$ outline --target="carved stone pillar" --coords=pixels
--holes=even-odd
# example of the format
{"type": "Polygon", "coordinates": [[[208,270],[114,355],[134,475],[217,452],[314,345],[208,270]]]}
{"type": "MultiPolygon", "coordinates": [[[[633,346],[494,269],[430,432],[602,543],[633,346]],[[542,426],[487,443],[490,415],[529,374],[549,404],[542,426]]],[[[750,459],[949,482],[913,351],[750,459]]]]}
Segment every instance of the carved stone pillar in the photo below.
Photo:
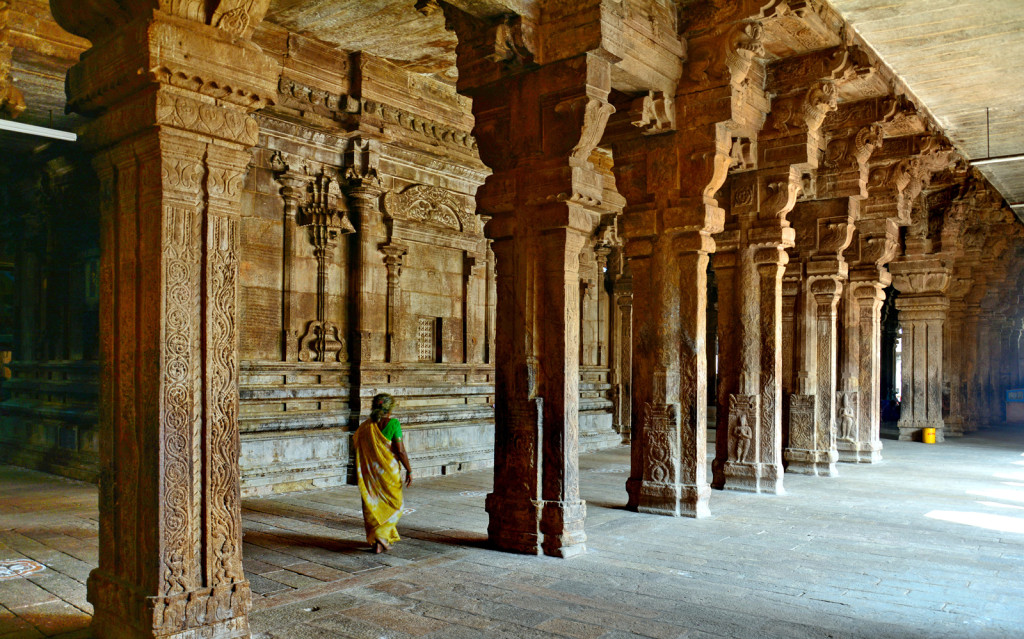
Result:
{"type": "Polygon", "coordinates": [[[856,307],[851,326],[846,326],[846,332],[857,341],[855,369],[858,382],[855,403],[851,407],[848,399],[844,398],[845,403],[839,406],[838,425],[840,436],[837,442],[839,461],[853,463],[875,463],[881,460],[882,444],[880,438],[881,374],[881,308],[885,298],[884,290],[885,284],[881,281],[864,281],[855,278],[859,273],[851,273],[852,296],[856,307]],[[846,423],[852,419],[853,425],[846,423]]]}
{"type": "MultiPolygon", "coordinates": [[[[486,498],[491,542],[510,551],[568,557],[585,551],[585,503],[579,497],[578,459],[580,334],[580,252],[597,226],[602,213],[603,179],[589,159],[614,108],[607,102],[612,72],[607,57],[586,53],[506,77],[509,68],[523,69],[515,60],[503,66],[478,56],[479,50],[459,44],[460,90],[472,96],[482,159],[494,172],[477,194],[481,209],[494,217],[487,225],[488,237],[493,238],[498,270],[497,313],[495,490],[486,498]],[[523,126],[507,127],[512,117],[524,119],[523,126]]],[[[459,33],[460,42],[487,41],[489,27],[450,7],[445,14],[459,33]]]]}
{"type": "MultiPolygon", "coordinates": [[[[496,269],[496,298],[500,307],[496,317],[498,339],[494,351],[496,396],[495,419],[495,457],[494,490],[487,496],[486,508],[490,516],[488,534],[490,542],[503,549],[533,554],[537,554],[540,548],[540,497],[542,461],[542,437],[543,398],[538,397],[538,363],[532,355],[532,335],[526,330],[528,317],[532,312],[526,298],[533,285],[533,266],[525,257],[525,238],[506,236],[493,239],[491,243],[496,269]]],[[[489,226],[488,233],[495,234],[495,230],[489,226]]]]}
{"type": "MultiPolygon", "coordinates": [[[[810,294],[807,299],[814,319],[813,331],[807,330],[808,335],[814,334],[813,347],[808,349],[807,356],[815,358],[813,370],[813,393],[805,396],[804,405],[813,405],[813,415],[810,420],[805,410],[801,412],[794,411],[790,426],[789,445],[785,452],[788,472],[824,476],[833,476],[837,474],[835,464],[838,459],[836,444],[836,357],[837,353],[836,338],[837,306],[842,288],[841,277],[810,277],[806,288],[810,294]]],[[[852,418],[845,423],[852,429],[852,418]]],[[[843,432],[849,438],[853,432],[843,432]]],[[[801,403],[795,399],[790,399],[795,404],[801,403]]]]}
{"type": "Polygon", "coordinates": [[[387,273],[387,291],[386,296],[387,302],[385,323],[386,345],[385,361],[394,363],[399,361],[401,350],[398,341],[403,336],[402,329],[403,311],[401,303],[401,272],[404,257],[408,252],[407,246],[390,243],[380,247],[387,273]]]}
{"type": "Polygon", "coordinates": [[[279,69],[247,40],[263,15],[258,7],[193,14],[182,6],[155,13],[150,6],[54,1],[50,5],[61,26],[98,44],[68,74],[69,109],[98,116],[89,124],[82,141],[96,151],[94,162],[101,185],[101,454],[99,564],[88,580],[88,598],[94,607],[93,630],[98,637],[247,637],[250,592],[241,563],[242,538],[239,483],[238,380],[238,317],[237,306],[240,199],[251,146],[257,142],[258,126],[247,114],[275,94],[279,69]]]}
{"type": "Polygon", "coordinates": [[[944,329],[944,356],[943,369],[945,376],[945,384],[949,389],[949,399],[948,414],[944,420],[946,436],[960,437],[964,434],[966,399],[964,395],[964,382],[967,354],[965,327],[965,311],[966,305],[963,300],[963,295],[971,285],[970,279],[954,280],[947,292],[947,296],[950,300],[950,307],[944,329]]]}
{"type": "MultiPolygon", "coordinates": [[[[663,234],[653,241],[647,237],[636,237],[627,221],[627,251],[633,276],[635,345],[638,357],[634,360],[633,395],[637,440],[634,444],[634,474],[627,483],[630,505],[641,512],[679,516],[701,517],[708,515],[709,486],[706,477],[706,365],[704,349],[706,313],[706,282],[709,251],[714,245],[708,234],[663,234]]],[[[638,223],[638,228],[651,228],[638,223]]]]}
{"type": "MultiPolygon", "coordinates": [[[[738,247],[735,243],[720,242],[714,258],[715,277],[717,285],[718,321],[718,348],[719,362],[716,393],[716,456],[712,464],[712,486],[717,489],[725,489],[727,480],[726,467],[730,458],[726,451],[730,450],[730,408],[740,395],[753,396],[753,390],[747,388],[748,380],[744,379],[742,391],[740,378],[742,367],[739,360],[741,337],[740,305],[742,292],[746,290],[756,291],[756,285],[746,286],[738,282],[740,261],[738,247]]],[[[747,429],[757,418],[756,409],[753,415],[747,414],[747,429]]],[[[753,404],[754,398],[748,401],[753,404]]]]}
{"type": "Polygon", "coordinates": [[[783,471],[782,448],[782,280],[788,260],[784,241],[780,241],[768,248],[759,249],[754,256],[754,261],[757,266],[759,295],[760,331],[759,412],[758,465],[756,475],[755,492],[784,493],[782,482],[783,471]]]}
{"type": "Polygon", "coordinates": [[[619,273],[614,284],[615,315],[612,339],[613,364],[615,391],[615,423],[623,444],[630,444],[632,433],[631,405],[632,357],[633,348],[632,329],[632,280],[624,252],[620,247],[618,251],[619,273]]]}
{"type": "MultiPolygon", "coordinates": [[[[492,246],[492,241],[488,239],[486,253],[485,285],[484,338],[485,342],[484,349],[484,363],[493,364],[495,360],[496,308],[496,261],[492,246]]],[[[491,218],[483,219],[487,216],[480,216],[484,224],[491,218]]]]}
{"type": "Polygon", "coordinates": [[[963,428],[965,432],[973,432],[979,429],[979,412],[980,408],[978,383],[979,379],[978,366],[980,353],[979,322],[980,308],[968,299],[964,321],[965,351],[964,374],[965,381],[964,416],[963,428]]]}
{"type": "Polygon", "coordinates": [[[739,331],[728,337],[722,331],[721,359],[735,359],[736,371],[731,371],[729,363],[722,363],[719,398],[729,400],[718,407],[720,411],[716,458],[716,487],[777,494],[783,493],[782,474],[782,279],[788,259],[785,249],[793,245],[795,233],[785,218],[796,203],[800,171],[788,165],[779,168],[739,174],[733,178],[731,210],[738,228],[722,235],[723,246],[737,246],[730,303],[725,301],[728,285],[720,281],[720,323],[726,314],[726,304],[732,304],[739,331]],[[734,344],[726,346],[724,339],[733,339],[734,344]]]}
{"type": "Polygon", "coordinates": [[[709,285],[706,336],[707,366],[707,389],[709,406],[716,405],[717,399],[717,367],[718,345],[718,311],[717,286],[714,281],[715,273],[712,269],[709,273],[709,285]]]}
{"type": "Polygon", "coordinates": [[[922,428],[936,428],[936,442],[944,441],[944,425],[942,415],[942,380],[943,326],[950,301],[943,294],[949,280],[949,272],[938,259],[915,259],[903,258],[890,264],[895,286],[901,294],[896,303],[903,335],[902,364],[902,397],[899,427],[901,441],[920,436],[922,428]]]}
{"type": "Polygon", "coordinates": [[[609,292],[607,284],[608,280],[608,259],[612,249],[607,245],[599,245],[595,250],[595,257],[597,269],[596,281],[597,285],[596,295],[597,299],[597,307],[595,315],[597,337],[596,342],[595,365],[600,366],[609,366],[609,325],[608,318],[610,307],[609,292]]]}

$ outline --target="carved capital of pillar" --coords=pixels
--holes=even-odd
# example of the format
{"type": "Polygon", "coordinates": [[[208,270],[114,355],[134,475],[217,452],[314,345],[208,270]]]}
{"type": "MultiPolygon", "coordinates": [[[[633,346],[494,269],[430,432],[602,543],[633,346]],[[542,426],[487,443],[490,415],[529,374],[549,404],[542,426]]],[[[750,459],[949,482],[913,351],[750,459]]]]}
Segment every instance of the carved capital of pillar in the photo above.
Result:
{"type": "MultiPolygon", "coordinates": [[[[279,68],[255,46],[220,28],[175,19],[158,11],[148,19],[134,20],[99,40],[68,73],[68,109],[100,116],[85,129],[85,142],[92,147],[106,146],[153,125],[182,130],[202,139],[218,139],[248,147],[256,143],[259,125],[246,114],[273,100],[277,93],[276,82],[279,68]],[[223,60],[232,60],[231,67],[224,67],[223,60]]],[[[69,8],[76,3],[54,2],[55,15],[59,15],[58,6],[69,8]]]]}
{"type": "Polygon", "coordinates": [[[951,275],[950,270],[944,262],[937,258],[913,259],[901,258],[889,264],[889,269],[893,276],[893,285],[901,294],[899,300],[905,300],[912,297],[931,297],[942,296],[949,284],[951,275]]]}

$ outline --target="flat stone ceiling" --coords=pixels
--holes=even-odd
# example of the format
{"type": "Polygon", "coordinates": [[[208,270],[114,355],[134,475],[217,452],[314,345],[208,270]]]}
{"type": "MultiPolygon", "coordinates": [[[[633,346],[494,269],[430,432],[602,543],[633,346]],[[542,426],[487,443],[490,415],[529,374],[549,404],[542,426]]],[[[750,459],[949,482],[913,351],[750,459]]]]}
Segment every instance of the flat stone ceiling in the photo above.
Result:
{"type": "MultiPolygon", "coordinates": [[[[828,0],[905,83],[907,88],[932,115],[951,141],[968,159],[979,159],[987,156],[985,107],[990,109],[991,156],[1024,154],[1024,0],[828,0]]],[[[1024,161],[978,167],[1010,203],[1024,202],[1024,161]]]]}

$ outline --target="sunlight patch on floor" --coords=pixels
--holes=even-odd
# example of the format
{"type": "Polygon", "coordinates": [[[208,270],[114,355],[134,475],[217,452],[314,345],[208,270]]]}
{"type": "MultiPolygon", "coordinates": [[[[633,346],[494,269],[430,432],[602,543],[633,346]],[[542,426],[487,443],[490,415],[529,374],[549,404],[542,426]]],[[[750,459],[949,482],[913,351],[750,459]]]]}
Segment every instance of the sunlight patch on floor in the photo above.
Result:
{"type": "Polygon", "coordinates": [[[1012,488],[1002,489],[997,488],[983,491],[966,491],[969,495],[991,499],[1015,502],[1024,503],[1024,491],[1012,488]]]}
{"type": "Polygon", "coordinates": [[[1011,517],[1009,516],[975,512],[934,510],[925,514],[925,517],[937,520],[983,528],[990,530],[1024,534],[1024,518],[1011,517]]]}
{"type": "Polygon", "coordinates": [[[993,475],[995,478],[1007,480],[1015,481],[1019,482],[1024,481],[1024,471],[1013,471],[1015,472],[1001,473],[996,473],[993,475]]]}
{"type": "Polygon", "coordinates": [[[985,501],[979,501],[978,503],[985,506],[1008,509],[1024,510],[1024,506],[1019,506],[1010,504],[1006,504],[997,502],[985,501]]]}

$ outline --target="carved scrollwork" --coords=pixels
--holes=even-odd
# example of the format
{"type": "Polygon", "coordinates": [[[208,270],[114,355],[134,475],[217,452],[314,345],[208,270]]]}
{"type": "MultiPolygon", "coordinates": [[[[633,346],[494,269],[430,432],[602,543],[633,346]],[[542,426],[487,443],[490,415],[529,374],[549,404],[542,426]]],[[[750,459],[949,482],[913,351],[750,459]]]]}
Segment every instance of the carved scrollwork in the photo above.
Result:
{"type": "Polygon", "coordinates": [[[715,81],[730,82],[737,87],[747,78],[755,59],[766,55],[763,44],[764,30],[759,21],[739,22],[726,32],[709,42],[698,44],[690,52],[685,72],[686,78],[692,83],[705,87],[715,81]]]}
{"type": "Polygon", "coordinates": [[[408,187],[399,193],[389,192],[384,197],[385,210],[388,215],[451,228],[456,231],[471,231],[470,215],[467,211],[465,202],[449,190],[439,187],[419,184],[408,187]]]}

